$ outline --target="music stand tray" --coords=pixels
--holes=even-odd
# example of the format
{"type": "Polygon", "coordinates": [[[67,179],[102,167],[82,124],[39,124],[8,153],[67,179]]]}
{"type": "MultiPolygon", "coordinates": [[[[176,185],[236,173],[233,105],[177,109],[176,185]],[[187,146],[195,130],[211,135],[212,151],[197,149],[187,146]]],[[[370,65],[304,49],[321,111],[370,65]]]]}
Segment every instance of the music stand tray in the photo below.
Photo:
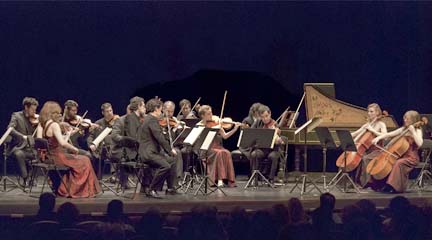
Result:
{"type": "MultiPolygon", "coordinates": [[[[238,142],[237,147],[245,148],[260,149],[273,149],[275,141],[277,138],[277,133],[275,129],[250,128],[246,128],[241,131],[238,142]]],[[[261,173],[259,169],[252,169],[252,173],[246,184],[244,188],[246,189],[252,185],[253,188],[259,187],[255,184],[260,180],[265,183],[270,187],[275,188],[275,186],[261,173]]]]}
{"type": "Polygon", "coordinates": [[[290,191],[291,194],[298,186],[301,182],[300,194],[302,195],[306,193],[306,189],[308,185],[308,184],[313,186],[319,193],[323,193],[321,191],[313,180],[308,176],[307,171],[307,133],[311,131],[317,127],[322,121],[322,119],[318,117],[314,117],[308,121],[300,127],[295,131],[295,135],[303,133],[304,135],[304,165],[303,174],[299,177],[296,178],[295,184],[290,191]]]}
{"type": "Polygon", "coordinates": [[[329,184],[329,188],[328,189],[329,191],[333,189],[338,183],[344,179],[345,179],[344,183],[344,187],[342,192],[347,193],[347,181],[352,184],[352,185],[354,189],[357,193],[361,193],[360,189],[359,189],[355,183],[346,171],[346,163],[347,151],[357,152],[357,149],[351,134],[348,130],[336,130],[336,133],[339,139],[340,143],[340,148],[343,150],[344,154],[344,166],[331,181],[329,184]]]}
{"type": "Polygon", "coordinates": [[[327,155],[327,149],[331,148],[334,149],[336,148],[336,145],[332,136],[328,128],[326,127],[318,127],[314,129],[316,133],[321,145],[323,154],[323,171],[322,175],[323,181],[323,185],[324,189],[327,189],[326,180],[326,175],[327,155]]]}

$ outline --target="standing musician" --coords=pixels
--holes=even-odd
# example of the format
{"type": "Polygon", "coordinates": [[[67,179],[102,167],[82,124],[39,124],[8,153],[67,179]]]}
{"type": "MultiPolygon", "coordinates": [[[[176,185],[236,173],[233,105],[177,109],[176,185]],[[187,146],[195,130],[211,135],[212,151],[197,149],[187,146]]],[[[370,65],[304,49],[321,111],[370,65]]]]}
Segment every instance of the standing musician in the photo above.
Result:
{"type": "Polygon", "coordinates": [[[217,179],[217,185],[220,187],[224,186],[224,180],[227,181],[229,187],[235,187],[235,175],[233,163],[230,151],[229,151],[222,146],[222,139],[226,139],[232,136],[238,129],[240,125],[239,123],[235,123],[234,128],[228,132],[227,132],[221,127],[219,122],[213,116],[212,112],[212,108],[208,105],[204,105],[200,107],[199,114],[201,121],[196,125],[200,125],[208,127],[218,127],[219,129],[218,133],[206,154],[207,162],[206,160],[207,168],[207,173],[212,181],[216,183],[217,179]]]}
{"type": "MultiPolygon", "coordinates": [[[[113,114],[113,109],[111,104],[107,102],[101,105],[101,109],[103,117],[95,122],[98,126],[98,127],[94,129],[90,133],[87,139],[87,144],[89,149],[90,149],[93,156],[100,161],[108,158],[108,153],[113,144],[111,135],[106,136],[102,142],[96,147],[93,142],[102,132],[106,128],[112,128],[115,122],[120,116],[113,114]]],[[[101,173],[98,174],[101,175],[101,173]]]]}
{"type": "MultiPolygon", "coordinates": [[[[90,123],[86,123],[82,122],[81,116],[77,115],[79,106],[77,102],[73,100],[67,100],[64,104],[64,117],[63,122],[67,123],[65,131],[71,131],[70,136],[70,140],[72,144],[79,149],[79,154],[88,156],[94,163],[92,154],[84,149],[85,148],[87,149],[86,139],[88,136],[90,131],[90,127],[94,128],[90,123]]],[[[66,126],[62,124],[61,126],[66,126]]]]}
{"type": "MultiPolygon", "coordinates": [[[[282,147],[283,141],[279,136],[273,149],[260,149],[256,148],[251,151],[250,158],[251,166],[254,167],[250,170],[255,170],[260,168],[261,162],[266,158],[271,164],[270,172],[268,176],[269,181],[273,182],[275,177],[279,161],[281,157],[283,151],[282,147]]],[[[258,108],[259,120],[252,124],[251,128],[258,128],[277,129],[278,135],[281,133],[277,125],[277,122],[271,118],[271,111],[269,107],[265,105],[261,104],[258,108]]],[[[262,168],[262,172],[265,176],[268,171],[268,164],[264,164],[262,168]]]]}
{"type": "Polygon", "coordinates": [[[176,176],[177,178],[176,185],[183,176],[183,160],[180,148],[182,147],[182,144],[173,145],[173,142],[180,133],[184,126],[181,125],[177,118],[173,116],[175,109],[175,103],[171,101],[165,101],[163,105],[163,114],[162,118],[159,122],[163,129],[163,132],[167,139],[172,145],[171,147],[177,152],[175,164],[176,168],[176,176]],[[169,129],[172,131],[168,134],[169,129]]]}
{"type": "MultiPolygon", "coordinates": [[[[408,179],[409,172],[411,172],[418,163],[419,161],[418,149],[422,146],[423,142],[422,130],[420,124],[420,116],[418,112],[413,110],[409,110],[403,115],[404,126],[393,131],[381,135],[373,139],[371,143],[376,144],[381,140],[388,138],[392,138],[392,141],[386,147],[388,150],[383,150],[380,154],[386,154],[390,148],[397,147],[396,151],[403,155],[395,157],[395,161],[388,176],[381,180],[376,180],[373,175],[370,180],[373,189],[377,190],[379,186],[383,186],[380,190],[384,192],[396,193],[399,192],[404,192],[408,179]],[[407,150],[404,153],[401,149],[407,150]]],[[[380,163],[374,161],[386,161],[378,156],[371,161],[368,166],[368,171],[370,167],[373,174],[373,168],[380,163]]],[[[396,155],[396,152],[391,155],[396,155]]]]}
{"type": "Polygon", "coordinates": [[[36,157],[35,156],[32,146],[29,146],[28,141],[33,135],[35,131],[38,124],[38,120],[36,112],[38,106],[38,102],[35,98],[31,97],[25,97],[22,102],[23,110],[21,111],[15,112],[11,115],[11,119],[8,126],[14,128],[11,132],[12,139],[10,145],[10,154],[15,158],[18,163],[20,173],[23,180],[23,186],[25,186],[28,178],[28,162],[36,157]]]}
{"type": "MultiPolygon", "coordinates": [[[[372,103],[367,106],[368,114],[368,121],[361,127],[355,131],[351,134],[356,144],[361,144],[365,147],[365,142],[360,141],[370,141],[367,139],[363,140],[362,138],[365,134],[368,131],[373,134],[372,138],[387,133],[387,128],[385,124],[381,119],[383,115],[380,106],[376,103],[372,103]]],[[[379,152],[375,146],[372,145],[369,149],[366,149],[365,155],[363,155],[361,160],[358,166],[355,171],[355,182],[359,184],[363,187],[367,187],[366,185],[369,180],[370,176],[366,171],[366,167],[370,161],[372,159],[377,156],[379,152]]]]}
{"type": "Polygon", "coordinates": [[[167,187],[166,194],[176,194],[174,182],[176,176],[175,159],[177,152],[171,147],[169,142],[163,134],[162,129],[159,123],[162,113],[162,102],[158,99],[152,99],[147,102],[146,107],[148,111],[148,115],[144,119],[142,127],[140,131],[139,148],[139,152],[142,160],[155,170],[154,175],[149,187],[149,191],[146,193],[148,197],[159,198],[158,190],[161,190],[166,179],[167,183],[167,187]]]}
{"type": "Polygon", "coordinates": [[[180,112],[181,112],[178,116],[178,120],[187,119],[196,119],[197,117],[195,113],[191,107],[191,102],[187,99],[182,99],[179,103],[180,108],[180,112]]]}

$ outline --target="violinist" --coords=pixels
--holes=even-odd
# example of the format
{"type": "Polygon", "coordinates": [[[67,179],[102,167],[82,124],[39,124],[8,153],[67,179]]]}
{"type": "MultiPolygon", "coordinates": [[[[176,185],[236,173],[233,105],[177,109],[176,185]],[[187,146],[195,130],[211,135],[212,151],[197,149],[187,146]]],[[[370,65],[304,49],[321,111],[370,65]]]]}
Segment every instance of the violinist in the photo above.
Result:
{"type": "Polygon", "coordinates": [[[207,105],[203,105],[198,112],[201,120],[197,125],[202,125],[208,127],[216,127],[220,129],[209,149],[206,154],[207,159],[206,164],[208,164],[207,169],[207,173],[212,181],[216,183],[217,179],[217,185],[220,187],[224,186],[224,181],[226,181],[229,187],[235,187],[235,175],[233,163],[230,151],[229,151],[222,146],[222,139],[227,139],[233,135],[238,129],[240,125],[239,123],[235,123],[234,128],[228,132],[227,132],[221,127],[219,122],[214,117],[212,113],[212,108],[207,105]]]}
{"type": "MultiPolygon", "coordinates": [[[[81,131],[77,131],[82,126],[76,126],[83,120],[80,120],[81,117],[77,115],[79,106],[77,102],[73,100],[67,100],[64,104],[64,117],[63,122],[67,124],[66,131],[71,131],[70,140],[73,145],[79,149],[79,154],[84,155],[90,158],[94,163],[92,154],[88,151],[83,149],[87,148],[86,139],[89,134],[89,126],[85,126],[86,128],[81,131]]],[[[66,125],[62,124],[61,123],[61,127],[66,125]]]]}
{"type": "MultiPolygon", "coordinates": [[[[373,139],[371,143],[375,144],[384,139],[389,138],[399,140],[402,138],[406,140],[407,150],[398,158],[396,160],[388,176],[381,180],[376,180],[373,175],[370,180],[371,185],[374,190],[379,190],[383,192],[393,193],[404,192],[408,181],[408,174],[412,171],[419,161],[418,149],[423,145],[423,136],[420,121],[420,116],[418,112],[413,110],[410,110],[405,113],[403,117],[404,126],[393,131],[381,135],[373,139]]],[[[386,146],[387,149],[392,146],[386,146]]],[[[389,142],[392,144],[393,140],[389,142]]],[[[398,140],[395,145],[399,142],[398,140]]]]}
{"type": "MultiPolygon", "coordinates": [[[[251,127],[255,122],[259,120],[260,117],[259,114],[258,110],[259,108],[262,104],[258,102],[253,104],[252,104],[249,110],[248,116],[243,119],[242,123],[246,125],[247,127],[251,127]]],[[[250,161],[251,157],[250,155],[252,150],[251,148],[244,148],[240,147],[239,149],[240,151],[250,162],[252,165],[252,161],[250,161]]],[[[251,169],[253,169],[253,167],[251,164],[251,169]]]]}
{"type": "Polygon", "coordinates": [[[197,117],[195,113],[191,107],[192,107],[191,102],[187,99],[182,99],[179,103],[180,110],[180,114],[178,116],[178,120],[187,119],[197,119],[197,117]]]}
{"type": "Polygon", "coordinates": [[[154,171],[154,175],[149,187],[149,189],[146,195],[153,198],[160,198],[158,191],[162,189],[165,179],[167,182],[166,194],[172,195],[177,193],[174,184],[176,175],[175,160],[177,153],[171,146],[169,142],[163,134],[162,129],[159,123],[162,113],[162,102],[158,99],[152,99],[147,102],[146,107],[149,113],[144,119],[143,125],[140,130],[139,151],[142,161],[148,164],[154,171]]]}
{"type": "Polygon", "coordinates": [[[113,144],[111,136],[109,135],[105,137],[101,144],[97,147],[92,143],[102,132],[106,127],[112,128],[115,122],[119,117],[118,115],[114,115],[112,106],[109,102],[101,104],[101,109],[103,117],[94,123],[100,126],[91,131],[87,140],[88,147],[95,158],[96,158],[100,161],[107,158],[107,154],[109,150],[113,144]]]}
{"type": "Polygon", "coordinates": [[[177,152],[175,164],[176,171],[176,175],[177,179],[175,184],[178,184],[183,175],[183,160],[182,153],[180,149],[183,146],[180,144],[173,145],[175,144],[173,142],[181,132],[182,127],[176,117],[173,116],[175,109],[175,103],[171,101],[165,101],[163,105],[163,116],[159,122],[163,129],[163,132],[167,139],[172,145],[172,148],[177,152]],[[167,132],[170,130],[170,133],[167,132]]]}
{"type": "MultiPolygon", "coordinates": [[[[380,107],[377,103],[372,103],[367,106],[368,114],[368,119],[366,123],[361,127],[355,131],[351,134],[356,144],[361,144],[365,147],[365,143],[360,141],[370,141],[362,138],[367,131],[373,134],[373,137],[379,136],[383,134],[387,133],[387,128],[385,124],[381,119],[383,115],[382,111],[380,107]]],[[[355,171],[355,182],[359,184],[363,187],[367,187],[367,183],[370,177],[366,170],[366,167],[370,161],[372,159],[377,156],[379,152],[377,148],[373,145],[366,150],[366,151],[358,165],[355,171]]]]}
{"type": "MultiPolygon", "coordinates": [[[[270,182],[274,182],[274,177],[275,177],[279,161],[281,157],[283,150],[282,146],[283,142],[282,138],[278,137],[275,147],[272,149],[257,149],[259,148],[252,149],[250,156],[250,160],[252,168],[251,170],[255,170],[257,169],[262,170],[262,172],[265,176],[267,175],[270,182]],[[268,172],[268,164],[262,162],[266,159],[271,165],[270,172],[268,172]]],[[[280,134],[276,121],[272,119],[271,115],[271,111],[269,107],[265,105],[261,104],[258,108],[259,120],[252,124],[251,128],[258,128],[277,129],[278,135],[280,134]]]]}
{"type": "Polygon", "coordinates": [[[8,128],[13,127],[11,134],[12,138],[9,144],[9,153],[18,163],[19,170],[21,177],[23,181],[20,185],[25,186],[28,178],[28,173],[29,161],[35,158],[35,155],[32,146],[29,146],[27,143],[34,133],[38,124],[36,112],[38,106],[38,102],[35,98],[31,97],[25,97],[22,102],[23,110],[21,111],[15,112],[11,115],[11,119],[9,123],[8,128]]]}

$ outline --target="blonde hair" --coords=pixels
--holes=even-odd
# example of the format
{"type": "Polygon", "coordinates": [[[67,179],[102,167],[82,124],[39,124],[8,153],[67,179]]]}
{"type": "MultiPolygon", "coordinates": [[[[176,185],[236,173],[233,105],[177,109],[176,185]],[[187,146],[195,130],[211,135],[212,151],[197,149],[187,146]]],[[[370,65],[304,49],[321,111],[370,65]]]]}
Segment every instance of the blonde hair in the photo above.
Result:
{"type": "Polygon", "coordinates": [[[404,117],[409,118],[411,120],[411,124],[413,124],[420,121],[420,115],[417,111],[413,110],[411,110],[407,111],[404,115],[404,117]]]}
{"type": "Polygon", "coordinates": [[[202,105],[199,110],[198,115],[202,118],[206,112],[211,111],[212,108],[208,105],[202,105]]]}
{"type": "Polygon", "coordinates": [[[377,103],[372,103],[368,105],[367,108],[367,109],[372,108],[374,108],[378,113],[377,117],[381,116],[382,115],[382,111],[380,107],[377,103]]]}
{"type": "Polygon", "coordinates": [[[54,113],[59,114],[61,114],[62,110],[60,106],[57,102],[53,101],[48,101],[46,102],[45,102],[39,114],[39,119],[42,126],[43,127],[45,127],[45,125],[48,120],[52,120],[56,122],[58,122],[59,119],[53,118],[54,113]]]}

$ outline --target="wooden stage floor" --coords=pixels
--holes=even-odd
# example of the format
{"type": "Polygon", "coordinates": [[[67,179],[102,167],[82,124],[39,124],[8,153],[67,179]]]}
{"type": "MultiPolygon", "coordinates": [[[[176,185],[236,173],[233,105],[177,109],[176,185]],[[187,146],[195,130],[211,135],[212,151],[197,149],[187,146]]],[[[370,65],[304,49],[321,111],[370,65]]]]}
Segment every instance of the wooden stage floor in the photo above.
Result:
{"type": "MultiPolygon", "coordinates": [[[[114,199],[119,199],[124,202],[125,212],[131,215],[137,215],[142,213],[151,207],[157,207],[164,213],[180,214],[183,212],[188,212],[194,205],[203,204],[213,205],[217,207],[220,212],[228,211],[236,206],[241,206],[252,211],[271,207],[272,205],[281,203],[284,204],[292,197],[296,197],[300,198],[304,205],[305,209],[313,209],[319,205],[319,192],[315,190],[307,194],[301,196],[298,188],[292,193],[289,192],[294,184],[292,181],[284,186],[278,186],[275,190],[265,186],[264,187],[244,189],[246,182],[246,176],[239,176],[236,188],[223,188],[227,196],[218,191],[208,196],[199,195],[194,197],[193,193],[180,194],[173,196],[166,196],[162,193],[163,199],[152,199],[140,194],[134,199],[130,199],[118,196],[109,191],[95,198],[83,199],[79,199],[57,198],[56,206],[58,206],[64,202],[71,201],[79,207],[81,214],[86,214],[98,216],[104,213],[108,202],[114,199]]],[[[8,192],[0,192],[0,216],[9,216],[12,214],[22,215],[26,216],[35,214],[38,208],[38,198],[30,196],[17,188],[8,192]]],[[[378,193],[368,189],[362,191],[362,193],[353,193],[355,192],[344,193],[335,188],[330,192],[336,196],[336,209],[340,209],[361,199],[369,199],[375,202],[377,206],[381,208],[386,207],[390,199],[398,195],[396,194],[390,194],[378,193]]],[[[428,187],[428,191],[420,191],[412,189],[401,195],[409,198],[411,202],[417,205],[421,205],[432,202],[432,187],[428,187]]],[[[125,195],[130,197],[134,190],[127,190],[125,195]]],[[[322,183],[317,183],[322,192],[322,183]]],[[[307,187],[308,191],[313,187],[307,187]]],[[[36,190],[40,190],[40,185],[36,190]]]]}

